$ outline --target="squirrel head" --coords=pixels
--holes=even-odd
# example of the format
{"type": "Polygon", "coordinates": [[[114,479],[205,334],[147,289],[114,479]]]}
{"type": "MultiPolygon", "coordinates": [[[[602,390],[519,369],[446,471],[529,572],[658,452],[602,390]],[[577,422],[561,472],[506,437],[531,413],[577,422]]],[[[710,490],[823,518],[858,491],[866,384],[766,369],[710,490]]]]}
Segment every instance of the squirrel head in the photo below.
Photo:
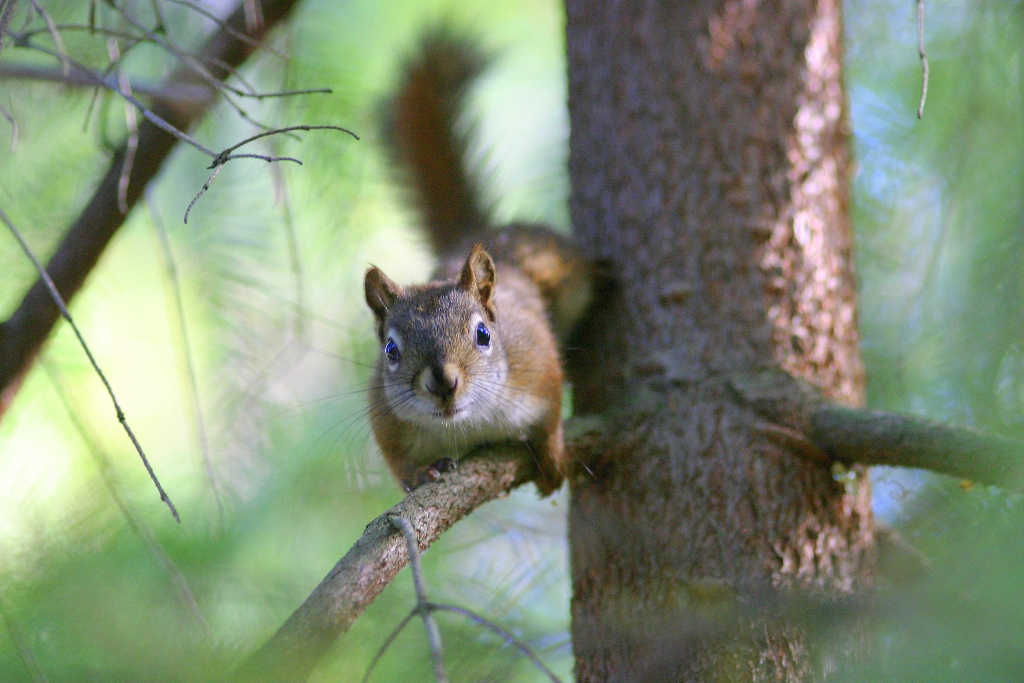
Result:
{"type": "Polygon", "coordinates": [[[372,267],[366,272],[364,284],[366,301],[375,316],[380,344],[379,379],[391,409],[399,419],[425,425],[470,420],[506,380],[508,369],[500,337],[496,310],[493,299],[496,273],[492,257],[478,244],[466,260],[457,281],[431,283],[403,288],[392,281],[378,268],[372,267]]]}

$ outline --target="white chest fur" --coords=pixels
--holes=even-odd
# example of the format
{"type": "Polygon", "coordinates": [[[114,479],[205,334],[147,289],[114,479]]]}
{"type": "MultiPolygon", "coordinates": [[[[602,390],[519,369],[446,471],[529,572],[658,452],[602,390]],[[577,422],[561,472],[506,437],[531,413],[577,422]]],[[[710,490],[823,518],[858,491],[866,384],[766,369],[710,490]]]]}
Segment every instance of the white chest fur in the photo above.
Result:
{"type": "Polygon", "coordinates": [[[411,460],[422,465],[430,464],[446,457],[456,460],[467,455],[477,447],[487,444],[527,439],[535,427],[541,423],[549,408],[545,399],[523,390],[504,386],[471,403],[463,415],[457,415],[453,420],[434,417],[427,419],[422,416],[415,420],[415,428],[408,430],[406,453],[411,460]]]}

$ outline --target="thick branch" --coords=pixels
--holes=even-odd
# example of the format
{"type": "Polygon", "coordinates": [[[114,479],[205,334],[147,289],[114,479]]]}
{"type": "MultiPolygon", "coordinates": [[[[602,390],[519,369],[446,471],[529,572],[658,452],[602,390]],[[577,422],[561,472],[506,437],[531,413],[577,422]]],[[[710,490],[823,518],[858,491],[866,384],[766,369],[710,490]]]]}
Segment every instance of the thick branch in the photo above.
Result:
{"type": "Polygon", "coordinates": [[[917,468],[1019,491],[1024,490],[1024,443],[998,436],[985,434],[967,428],[948,425],[918,417],[846,408],[825,403],[813,413],[811,439],[835,459],[843,462],[917,468]]]}
{"type": "Polygon", "coordinates": [[[781,371],[768,371],[763,373],[736,375],[730,379],[730,385],[740,399],[767,420],[758,431],[763,436],[802,456],[823,461],[918,468],[1013,490],[1024,491],[1024,442],[937,422],[919,417],[844,407],[825,401],[814,388],[781,371]]]}
{"type": "MultiPolygon", "coordinates": [[[[90,201],[69,229],[46,267],[64,300],[69,301],[80,288],[124,219],[118,203],[118,186],[124,163],[125,148],[113,155],[109,168],[90,201]]],[[[0,326],[0,415],[10,403],[21,379],[58,319],[59,313],[42,281],[37,280],[10,318],[0,326]]],[[[253,42],[261,40],[269,30],[286,16],[299,0],[260,0],[264,21],[258,26],[248,28],[242,1],[223,26],[213,34],[197,56],[210,65],[208,71],[222,81],[254,51],[253,42]],[[236,36],[240,33],[247,35],[250,40],[241,40],[236,36]]],[[[139,127],[138,146],[127,191],[126,202],[129,209],[135,204],[145,187],[157,174],[176,143],[175,137],[146,120],[139,127]]],[[[152,111],[179,130],[188,130],[205,114],[215,97],[210,88],[208,97],[198,100],[155,100],[152,111]]],[[[162,87],[168,93],[184,87],[195,89],[198,85],[207,88],[188,67],[182,66],[175,70],[162,87]]]]}
{"type": "Polygon", "coordinates": [[[401,533],[391,523],[391,518],[400,517],[412,522],[421,550],[426,549],[446,530],[485,502],[501,496],[525,481],[530,472],[521,448],[490,451],[487,456],[467,460],[440,481],[422,486],[370,523],[361,537],[272,638],[243,662],[233,677],[236,681],[287,683],[305,681],[323,654],[381,592],[408,562],[408,553],[401,533]]]}

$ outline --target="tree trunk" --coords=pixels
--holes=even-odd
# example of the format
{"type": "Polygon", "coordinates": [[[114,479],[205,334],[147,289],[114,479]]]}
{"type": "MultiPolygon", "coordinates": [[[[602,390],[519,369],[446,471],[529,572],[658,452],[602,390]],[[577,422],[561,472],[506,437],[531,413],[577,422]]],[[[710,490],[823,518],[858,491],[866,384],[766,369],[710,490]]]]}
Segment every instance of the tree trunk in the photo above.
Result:
{"type": "Polygon", "coordinates": [[[807,461],[765,436],[764,422],[730,390],[730,377],[780,368],[817,386],[828,398],[854,406],[863,402],[864,376],[858,350],[848,205],[848,122],[841,74],[842,28],[839,0],[736,0],[620,2],[567,0],[567,39],[569,74],[571,207],[576,239],[589,256],[607,261],[617,287],[570,359],[577,413],[617,411],[617,426],[600,446],[605,464],[573,479],[570,515],[573,638],[579,681],[806,680],[820,678],[832,664],[810,654],[807,634],[785,598],[800,590],[826,599],[870,587],[874,571],[869,483],[859,469],[837,482],[829,465],[807,461]]]}

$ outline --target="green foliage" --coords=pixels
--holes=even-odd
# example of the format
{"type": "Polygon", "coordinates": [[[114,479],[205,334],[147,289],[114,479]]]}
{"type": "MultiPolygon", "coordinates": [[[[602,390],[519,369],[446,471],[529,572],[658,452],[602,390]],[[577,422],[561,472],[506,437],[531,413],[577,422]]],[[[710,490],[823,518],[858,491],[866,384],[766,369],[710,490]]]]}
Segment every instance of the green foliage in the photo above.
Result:
{"type": "MultiPolygon", "coordinates": [[[[183,210],[207,177],[206,160],[191,149],[179,150],[153,188],[151,209],[167,228],[184,296],[185,314],[220,506],[206,474],[167,266],[147,207],[137,207],[71,308],[184,520],[177,526],[160,503],[69,331],[61,326],[0,426],[0,604],[52,681],[207,680],[222,672],[276,629],[376,515],[399,498],[368,433],[363,389],[375,347],[361,296],[361,273],[370,261],[408,283],[426,277],[431,262],[398,202],[374,146],[373,109],[419,29],[430,20],[455,14],[501,53],[496,70],[475,94],[498,217],[536,218],[567,226],[562,11],[548,0],[462,4],[306,1],[272,41],[291,61],[264,54],[242,72],[265,90],[328,86],[335,94],[246,104],[251,116],[277,125],[330,123],[353,128],[364,140],[327,132],[271,140],[253,151],[297,156],[304,167],[237,161],[229,164],[183,225],[183,210]],[[59,392],[86,433],[78,431],[59,392]],[[182,595],[187,584],[198,611],[182,595]]],[[[920,77],[912,3],[880,0],[847,4],[848,71],[858,169],[854,187],[863,338],[871,405],[949,419],[1019,436],[1024,409],[1023,268],[1024,92],[1021,81],[1022,5],[1008,0],[928,6],[927,40],[932,74],[924,121],[915,119],[920,77]]],[[[885,472],[876,495],[879,510],[932,560],[930,576],[910,587],[882,583],[874,622],[876,657],[841,674],[847,680],[1016,681],[1024,668],[1023,513],[1018,498],[921,476],[885,472]]],[[[524,490],[480,510],[444,537],[425,557],[431,599],[473,607],[526,639],[567,680],[571,666],[563,497],[553,504],[524,490]]],[[[0,120],[0,202],[42,257],[51,252],[107,164],[104,141],[124,139],[123,104],[103,97],[82,132],[91,93],[41,84],[2,82],[0,104],[18,118],[22,137],[12,154],[0,120]]],[[[358,681],[380,643],[414,603],[410,578],[403,573],[335,647],[314,680],[358,681]]],[[[450,615],[439,615],[453,680],[543,680],[521,658],[490,635],[450,615]]],[[[372,680],[424,680],[431,669],[421,626],[413,622],[384,658],[372,680]]],[[[11,241],[0,237],[0,318],[12,311],[35,275],[11,241]]],[[[194,135],[210,147],[221,148],[256,131],[220,105],[194,135]]],[[[12,639],[0,636],[0,681],[31,681],[12,639]]],[[[152,50],[137,48],[126,59],[128,72],[158,80],[169,66],[152,50]]],[[[210,26],[179,6],[166,14],[171,35],[198,36],[210,26]]],[[[84,21],[85,3],[47,3],[59,21],[84,21]]],[[[68,49],[97,64],[106,55],[84,36],[73,36],[68,49]]],[[[5,46],[4,59],[24,56],[5,46]]]]}
{"type": "MultiPolygon", "coordinates": [[[[1024,84],[1021,71],[1024,40],[1024,5],[1017,1],[987,0],[973,4],[927,2],[926,39],[931,75],[923,121],[915,118],[922,74],[916,48],[916,11],[911,2],[858,2],[847,6],[848,66],[858,169],[854,187],[864,355],[869,375],[869,402],[876,407],[920,414],[1022,438],[1024,367],[1020,364],[1024,316],[1022,304],[1024,237],[1024,84]]],[[[1020,496],[983,488],[965,488],[947,479],[885,470],[877,473],[876,506],[932,564],[926,578],[909,586],[889,584],[883,577],[873,620],[875,657],[843,674],[846,681],[1017,681],[1024,670],[1024,561],[1020,532],[1024,522],[1020,496]]]]}

